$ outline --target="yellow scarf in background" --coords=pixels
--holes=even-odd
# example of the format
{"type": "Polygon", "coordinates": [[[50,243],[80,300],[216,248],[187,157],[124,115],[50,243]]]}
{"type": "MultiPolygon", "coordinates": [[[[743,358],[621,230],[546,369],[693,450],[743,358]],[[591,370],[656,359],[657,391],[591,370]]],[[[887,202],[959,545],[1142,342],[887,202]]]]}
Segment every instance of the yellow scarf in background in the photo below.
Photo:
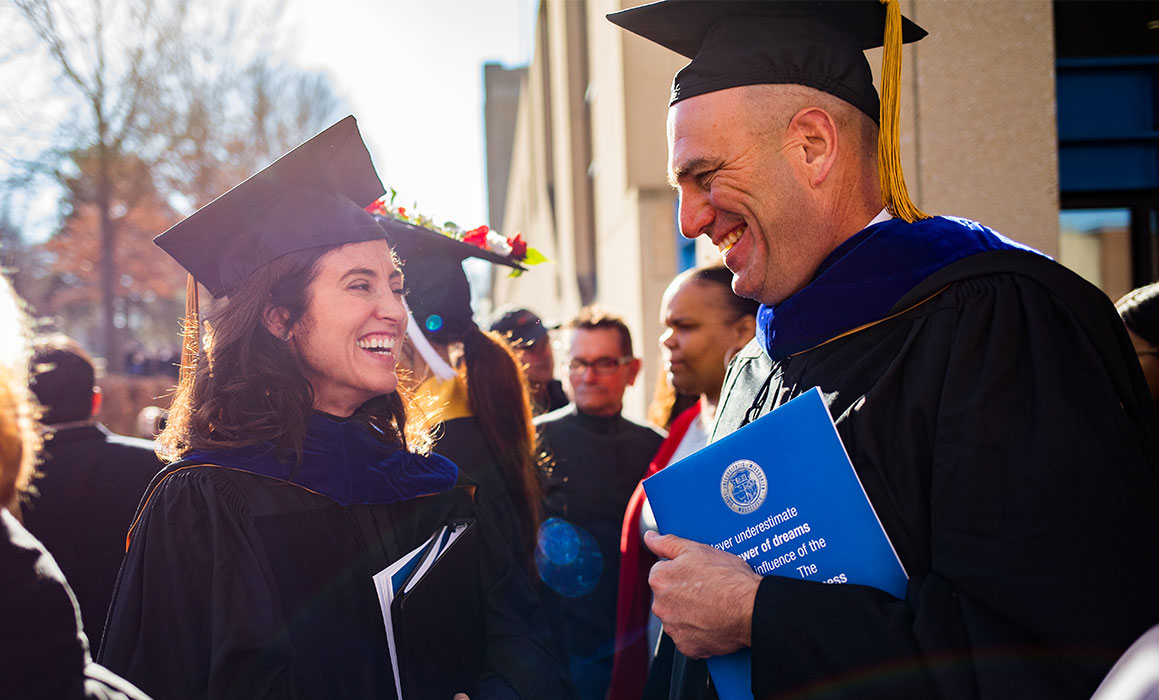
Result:
{"type": "Polygon", "coordinates": [[[448,380],[442,380],[434,375],[430,375],[418,386],[417,393],[421,396],[431,396],[437,398],[439,411],[438,422],[445,422],[456,418],[469,417],[473,415],[470,409],[466,381],[462,375],[457,374],[448,380]]]}

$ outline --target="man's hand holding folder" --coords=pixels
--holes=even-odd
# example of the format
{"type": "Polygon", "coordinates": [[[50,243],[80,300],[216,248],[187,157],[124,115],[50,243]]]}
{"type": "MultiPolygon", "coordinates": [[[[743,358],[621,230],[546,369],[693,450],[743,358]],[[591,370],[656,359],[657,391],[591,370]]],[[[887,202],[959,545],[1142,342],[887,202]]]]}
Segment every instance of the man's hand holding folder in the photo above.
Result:
{"type": "Polygon", "coordinates": [[[645,545],[662,560],[651,568],[649,582],[654,594],[653,611],[663,622],[665,632],[672,638],[680,652],[689,657],[697,659],[728,654],[751,645],[752,610],[761,578],[742,558],[706,545],[672,535],[662,535],[649,530],[644,537],[645,545]]]}

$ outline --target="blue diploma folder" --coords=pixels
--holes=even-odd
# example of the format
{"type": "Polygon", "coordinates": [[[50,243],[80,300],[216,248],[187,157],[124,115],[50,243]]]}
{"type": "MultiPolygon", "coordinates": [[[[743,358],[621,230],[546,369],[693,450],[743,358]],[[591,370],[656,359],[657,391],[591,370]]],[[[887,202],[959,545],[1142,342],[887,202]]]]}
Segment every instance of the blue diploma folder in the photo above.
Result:
{"type": "MultiPolygon", "coordinates": [[[[900,598],[905,594],[907,576],[855,472],[818,388],[814,388],[753,422],[650,477],[643,483],[660,531],[710,545],[743,558],[758,573],[834,584],[853,583],[876,587],[900,598]]],[[[751,700],[751,653],[748,649],[708,660],[709,670],[721,700],[751,700]]]]}

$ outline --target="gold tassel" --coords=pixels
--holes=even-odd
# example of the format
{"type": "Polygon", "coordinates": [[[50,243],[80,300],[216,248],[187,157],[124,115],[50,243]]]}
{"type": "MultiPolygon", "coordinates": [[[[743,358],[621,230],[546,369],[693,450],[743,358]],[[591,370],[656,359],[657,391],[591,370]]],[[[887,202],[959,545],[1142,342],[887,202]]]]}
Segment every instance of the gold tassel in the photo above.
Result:
{"type": "Polygon", "coordinates": [[[931,217],[916,207],[910,199],[906,186],[900,159],[900,91],[902,48],[901,10],[898,0],[880,0],[886,7],[886,19],[881,78],[882,90],[880,109],[879,156],[879,171],[882,189],[883,205],[891,214],[910,223],[931,217]]]}
{"type": "Polygon", "coordinates": [[[186,304],[183,333],[183,339],[179,377],[180,385],[186,385],[187,381],[191,381],[196,368],[196,360],[199,353],[200,342],[199,296],[197,283],[192,274],[187,277],[186,298],[186,304]]]}

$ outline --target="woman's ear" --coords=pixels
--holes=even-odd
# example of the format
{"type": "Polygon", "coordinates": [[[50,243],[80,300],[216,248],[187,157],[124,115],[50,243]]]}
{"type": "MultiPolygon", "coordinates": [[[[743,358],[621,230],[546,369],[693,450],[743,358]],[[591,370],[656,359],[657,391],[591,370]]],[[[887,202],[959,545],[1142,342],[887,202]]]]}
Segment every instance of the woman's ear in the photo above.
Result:
{"type": "Polygon", "coordinates": [[[745,314],[738,319],[734,329],[735,333],[735,342],[733,346],[730,350],[734,353],[740,350],[752,340],[755,335],[756,321],[755,315],[745,314]]]}
{"type": "Polygon", "coordinates": [[[283,307],[271,305],[267,305],[262,314],[262,320],[263,324],[269,333],[275,337],[283,341],[288,341],[291,336],[291,331],[289,325],[289,311],[283,307]]]}

